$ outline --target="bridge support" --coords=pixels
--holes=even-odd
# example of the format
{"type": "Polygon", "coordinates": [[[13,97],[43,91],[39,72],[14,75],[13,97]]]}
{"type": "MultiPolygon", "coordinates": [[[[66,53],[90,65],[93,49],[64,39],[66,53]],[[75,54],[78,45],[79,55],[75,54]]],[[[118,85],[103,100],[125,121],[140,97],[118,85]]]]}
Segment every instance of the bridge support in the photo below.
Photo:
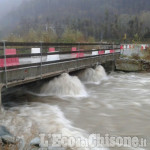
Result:
{"type": "Polygon", "coordinates": [[[112,71],[115,71],[115,61],[116,60],[112,61],[112,71]]]}
{"type": "Polygon", "coordinates": [[[4,112],[3,111],[2,100],[2,92],[3,84],[0,84],[0,113],[4,112]]]}

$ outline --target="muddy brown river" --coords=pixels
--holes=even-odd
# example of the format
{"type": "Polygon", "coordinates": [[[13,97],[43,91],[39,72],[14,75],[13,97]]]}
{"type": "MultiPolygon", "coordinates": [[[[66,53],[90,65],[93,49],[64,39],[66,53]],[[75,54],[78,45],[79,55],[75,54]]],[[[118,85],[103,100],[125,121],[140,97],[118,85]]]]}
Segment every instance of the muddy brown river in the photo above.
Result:
{"type": "Polygon", "coordinates": [[[143,138],[147,140],[147,146],[145,147],[111,147],[96,147],[80,148],[75,146],[71,149],[81,150],[79,149],[108,150],[149,150],[150,148],[149,144],[150,128],[150,73],[132,73],[114,72],[108,75],[107,76],[103,68],[100,66],[95,69],[88,69],[76,75],[72,76],[68,74],[63,74],[60,76],[45,83],[40,84],[36,84],[32,87],[15,89],[13,92],[3,96],[3,102],[5,107],[5,111],[0,117],[0,124],[6,126],[12,134],[24,140],[23,141],[22,146],[27,149],[28,145],[32,139],[39,136],[40,133],[51,134],[62,133],[66,136],[81,137],[87,140],[88,134],[99,134],[103,135],[109,134],[109,136],[132,136],[130,137],[136,136],[139,138],[143,138]]]}

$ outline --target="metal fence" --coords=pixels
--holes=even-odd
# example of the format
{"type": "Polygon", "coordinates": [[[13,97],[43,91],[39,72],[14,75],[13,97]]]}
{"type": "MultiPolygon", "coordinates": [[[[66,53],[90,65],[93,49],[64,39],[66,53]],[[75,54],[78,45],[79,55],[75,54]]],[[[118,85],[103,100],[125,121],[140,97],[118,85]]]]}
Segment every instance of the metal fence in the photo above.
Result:
{"type": "Polygon", "coordinates": [[[94,43],[45,43],[41,42],[35,43],[24,43],[12,42],[8,42],[2,41],[4,42],[0,42],[0,72],[4,72],[5,76],[5,83],[7,87],[7,82],[8,82],[7,78],[7,74],[11,72],[13,69],[13,71],[24,68],[39,67],[40,67],[41,77],[42,79],[43,70],[42,72],[44,65],[56,64],[61,62],[65,63],[70,61],[70,62],[74,60],[79,61],[86,58],[93,58],[100,55],[104,55],[115,54],[116,52],[120,52],[120,45],[118,44],[114,44],[94,43]],[[6,52],[7,50],[11,50],[13,49],[17,53],[13,54],[7,54],[6,52]],[[15,60],[16,60],[16,57],[19,62],[20,63],[16,64],[12,62],[11,61],[9,66],[8,61],[15,60]],[[55,48],[55,52],[49,52],[50,47],[51,48],[55,48]],[[60,58],[55,60],[55,58],[51,60],[54,56],[60,56],[58,57],[60,58]],[[77,50],[73,51],[72,50],[73,46],[77,50]],[[1,62],[2,63],[4,64],[2,66],[1,62]],[[32,51],[34,48],[34,52],[32,51]]]}
{"type": "Polygon", "coordinates": [[[107,50],[107,54],[109,53],[108,50],[112,50],[116,51],[120,50],[120,45],[118,44],[113,44],[93,43],[41,43],[43,42],[35,43],[29,43],[11,42],[7,42],[3,41],[5,42],[0,42],[0,57],[1,61],[3,58],[4,62],[4,67],[0,67],[0,70],[4,70],[24,67],[32,66],[41,65],[63,61],[75,59],[81,59],[84,57],[88,57],[93,56],[93,52],[105,51],[106,52],[107,50]],[[6,61],[7,61],[8,58],[17,58],[15,57],[19,58],[20,65],[16,65],[8,66],[6,61]],[[56,60],[48,61],[46,58],[50,55],[58,55],[60,56],[60,60],[56,60]],[[6,54],[6,50],[8,49],[16,49],[16,54],[12,55],[6,54]],[[40,50],[40,52],[34,53],[31,52],[32,47],[33,48],[39,48],[40,50]],[[54,47],[55,48],[55,52],[48,52],[48,51],[50,47],[54,47]],[[72,47],[76,47],[78,49],[75,51],[71,51],[72,47]],[[78,57],[74,58],[72,54],[78,54],[78,57]],[[84,56],[80,57],[81,52],[82,53],[84,53],[84,56]]]}
{"type": "Polygon", "coordinates": [[[122,44],[123,48],[121,52],[122,55],[129,56],[133,56],[131,55],[136,54],[140,56],[143,56],[144,53],[147,47],[148,49],[150,46],[150,44],[122,44]]]}

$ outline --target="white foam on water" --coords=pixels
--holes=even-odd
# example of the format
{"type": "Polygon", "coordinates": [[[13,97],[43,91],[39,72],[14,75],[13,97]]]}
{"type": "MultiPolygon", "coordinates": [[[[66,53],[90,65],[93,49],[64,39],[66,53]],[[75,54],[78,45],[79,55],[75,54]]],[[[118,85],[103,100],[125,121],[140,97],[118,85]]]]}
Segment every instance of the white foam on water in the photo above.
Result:
{"type": "Polygon", "coordinates": [[[91,68],[85,69],[87,70],[81,71],[78,75],[79,79],[84,82],[88,84],[99,84],[102,82],[100,81],[107,80],[108,78],[104,68],[100,65],[96,67],[96,69],[91,68]]]}
{"type": "MultiPolygon", "coordinates": [[[[58,106],[52,106],[48,104],[36,103],[32,103],[30,106],[16,107],[7,111],[5,111],[5,119],[7,116],[7,120],[6,118],[5,121],[0,122],[0,124],[4,125],[5,126],[10,130],[12,134],[22,138],[24,141],[24,146],[27,150],[31,139],[32,139],[39,136],[40,133],[48,135],[49,134],[63,134],[61,135],[70,138],[68,137],[73,137],[76,139],[80,138],[85,141],[88,142],[88,140],[85,135],[87,135],[85,131],[80,129],[73,126],[71,121],[70,121],[66,118],[65,117],[63,113],[58,106]]],[[[72,147],[69,149],[76,150],[109,150],[102,147],[103,148],[92,148],[92,146],[84,147],[78,147],[78,145],[75,145],[72,149],[72,147]]],[[[66,147],[63,145],[62,145],[62,146],[66,147]]]]}
{"type": "Polygon", "coordinates": [[[52,96],[52,95],[60,97],[87,97],[88,95],[84,86],[81,81],[80,81],[78,77],[74,76],[70,76],[69,74],[65,73],[60,76],[50,81],[44,85],[41,89],[40,95],[43,96],[52,96]]]}

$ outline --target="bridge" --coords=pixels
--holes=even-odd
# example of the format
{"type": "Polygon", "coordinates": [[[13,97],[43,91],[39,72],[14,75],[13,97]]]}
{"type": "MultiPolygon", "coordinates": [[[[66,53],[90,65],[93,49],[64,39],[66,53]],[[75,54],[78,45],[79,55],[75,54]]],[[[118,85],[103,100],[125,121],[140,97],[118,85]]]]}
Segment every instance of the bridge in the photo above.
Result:
{"type": "Polygon", "coordinates": [[[91,43],[50,43],[36,42],[32,43],[16,42],[8,42],[2,41],[4,42],[0,42],[0,105],[1,103],[1,92],[2,88],[8,88],[29,83],[40,80],[56,76],[61,74],[65,72],[73,72],[90,67],[93,67],[100,64],[105,64],[109,63],[109,68],[114,68],[114,61],[120,57],[120,45],[118,44],[91,43]]]}

